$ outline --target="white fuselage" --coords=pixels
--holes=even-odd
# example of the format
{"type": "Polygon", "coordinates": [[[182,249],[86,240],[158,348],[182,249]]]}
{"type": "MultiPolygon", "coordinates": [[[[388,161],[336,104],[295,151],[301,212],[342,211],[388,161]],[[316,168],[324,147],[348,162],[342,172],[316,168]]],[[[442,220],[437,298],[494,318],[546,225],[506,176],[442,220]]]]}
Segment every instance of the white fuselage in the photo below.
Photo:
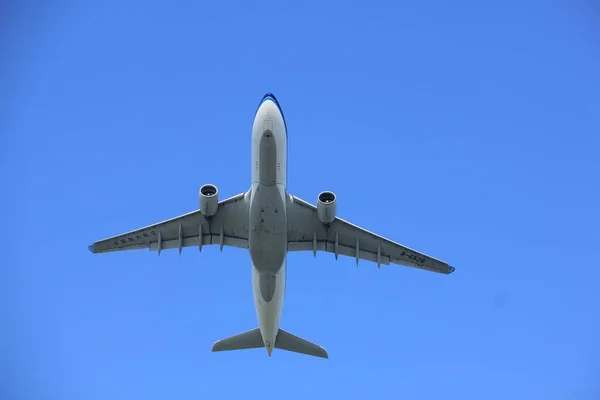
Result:
{"type": "Polygon", "coordinates": [[[276,99],[266,95],[255,114],[252,130],[252,183],[250,196],[249,249],[252,261],[252,275],[253,293],[260,331],[268,353],[271,354],[278,332],[284,297],[286,276],[287,240],[286,190],[287,170],[287,136],[285,120],[276,99]]]}

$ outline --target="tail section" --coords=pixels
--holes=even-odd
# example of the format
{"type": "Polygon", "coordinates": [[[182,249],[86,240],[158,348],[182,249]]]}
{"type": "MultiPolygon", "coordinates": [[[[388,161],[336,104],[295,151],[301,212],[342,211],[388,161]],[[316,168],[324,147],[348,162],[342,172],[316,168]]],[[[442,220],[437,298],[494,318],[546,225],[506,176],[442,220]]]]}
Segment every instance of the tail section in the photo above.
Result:
{"type": "Polygon", "coordinates": [[[324,348],[292,334],[280,329],[277,336],[275,344],[275,348],[308,355],[324,358],[328,358],[328,353],[324,348]]]}
{"type": "MultiPolygon", "coordinates": [[[[275,348],[322,358],[328,358],[328,353],[324,348],[283,330],[279,329],[275,342],[275,348]]],[[[213,346],[212,350],[213,352],[233,350],[237,350],[257,348],[263,348],[265,347],[259,327],[228,338],[217,341],[213,346]]]]}
{"type": "Polygon", "coordinates": [[[214,352],[221,351],[260,348],[265,347],[259,328],[256,328],[228,338],[220,340],[214,343],[212,350],[214,352]]]}

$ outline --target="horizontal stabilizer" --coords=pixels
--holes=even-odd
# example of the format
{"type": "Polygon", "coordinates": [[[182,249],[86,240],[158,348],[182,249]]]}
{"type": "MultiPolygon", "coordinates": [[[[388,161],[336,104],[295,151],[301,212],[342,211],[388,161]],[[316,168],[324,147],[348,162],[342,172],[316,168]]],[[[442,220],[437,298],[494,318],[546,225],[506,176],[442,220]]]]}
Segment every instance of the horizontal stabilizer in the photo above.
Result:
{"type": "Polygon", "coordinates": [[[324,358],[328,358],[328,353],[324,348],[292,334],[280,329],[279,330],[275,344],[275,348],[308,355],[324,358]]]}
{"type": "Polygon", "coordinates": [[[259,328],[256,328],[225,339],[220,340],[214,343],[212,350],[214,352],[220,351],[235,350],[258,348],[262,348],[265,347],[263,341],[259,328]]]}

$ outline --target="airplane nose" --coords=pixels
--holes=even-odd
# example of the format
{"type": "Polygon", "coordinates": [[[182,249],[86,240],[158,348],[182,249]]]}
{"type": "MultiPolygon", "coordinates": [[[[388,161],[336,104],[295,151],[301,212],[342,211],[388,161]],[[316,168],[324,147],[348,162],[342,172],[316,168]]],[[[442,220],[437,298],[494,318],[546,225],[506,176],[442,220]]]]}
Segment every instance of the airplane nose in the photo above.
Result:
{"type": "Polygon", "coordinates": [[[270,92],[267,92],[263,97],[260,104],[262,104],[261,105],[267,101],[271,101],[276,107],[279,111],[280,112],[281,112],[281,108],[279,103],[275,96],[270,92]]]}
{"type": "Polygon", "coordinates": [[[262,108],[263,116],[269,116],[277,119],[281,118],[287,135],[287,126],[285,118],[283,112],[279,103],[276,97],[272,92],[267,92],[263,97],[261,101],[257,110],[257,114],[262,108]]]}

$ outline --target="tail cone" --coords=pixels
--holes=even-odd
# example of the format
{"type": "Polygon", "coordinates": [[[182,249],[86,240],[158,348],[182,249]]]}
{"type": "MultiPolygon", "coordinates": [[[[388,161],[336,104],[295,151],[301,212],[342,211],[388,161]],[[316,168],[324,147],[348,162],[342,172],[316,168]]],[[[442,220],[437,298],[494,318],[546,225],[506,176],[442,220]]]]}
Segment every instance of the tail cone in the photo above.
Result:
{"type": "Polygon", "coordinates": [[[270,341],[266,341],[265,344],[266,349],[269,357],[271,357],[271,356],[273,349],[272,345],[270,341]]]}

